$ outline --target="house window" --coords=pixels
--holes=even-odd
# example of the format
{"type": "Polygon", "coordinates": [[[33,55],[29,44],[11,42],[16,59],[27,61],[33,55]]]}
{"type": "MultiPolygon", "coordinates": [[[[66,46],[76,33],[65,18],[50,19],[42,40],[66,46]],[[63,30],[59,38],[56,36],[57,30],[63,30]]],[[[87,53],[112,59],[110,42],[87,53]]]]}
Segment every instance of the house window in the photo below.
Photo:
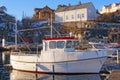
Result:
{"type": "Polygon", "coordinates": [[[46,8],[46,11],[48,11],[48,8],[46,8]]]}
{"type": "Polygon", "coordinates": [[[66,16],[66,20],[68,20],[68,16],[66,16]]]}
{"type": "Polygon", "coordinates": [[[84,14],[82,14],[82,18],[84,18],[84,14]]]}
{"type": "Polygon", "coordinates": [[[65,19],[62,17],[60,17],[59,20],[62,21],[65,19]]]}
{"type": "Polygon", "coordinates": [[[81,15],[79,14],[77,14],[77,18],[80,19],[81,17],[81,15]]]}
{"type": "Polygon", "coordinates": [[[71,18],[74,19],[74,15],[72,15],[71,18]]]}
{"type": "Polygon", "coordinates": [[[46,16],[45,15],[45,13],[42,13],[42,17],[46,16]]]}

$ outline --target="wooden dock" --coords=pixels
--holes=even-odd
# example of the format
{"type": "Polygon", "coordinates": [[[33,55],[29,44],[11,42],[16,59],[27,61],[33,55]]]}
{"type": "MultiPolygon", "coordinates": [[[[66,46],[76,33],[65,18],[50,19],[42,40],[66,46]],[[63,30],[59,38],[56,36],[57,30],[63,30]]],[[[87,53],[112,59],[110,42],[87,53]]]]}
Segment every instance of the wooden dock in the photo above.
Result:
{"type": "Polygon", "coordinates": [[[105,80],[120,80],[120,70],[113,70],[109,76],[108,75],[108,79],[105,80]]]}
{"type": "Polygon", "coordinates": [[[5,64],[4,67],[4,72],[8,72],[12,70],[12,65],[10,64],[5,64]]]}
{"type": "Polygon", "coordinates": [[[106,70],[111,74],[105,74],[105,80],[120,80],[120,51],[116,50],[116,54],[109,57],[112,57],[107,59],[109,60],[107,60],[104,67],[103,66],[103,70],[105,66],[105,70],[106,70]]]}

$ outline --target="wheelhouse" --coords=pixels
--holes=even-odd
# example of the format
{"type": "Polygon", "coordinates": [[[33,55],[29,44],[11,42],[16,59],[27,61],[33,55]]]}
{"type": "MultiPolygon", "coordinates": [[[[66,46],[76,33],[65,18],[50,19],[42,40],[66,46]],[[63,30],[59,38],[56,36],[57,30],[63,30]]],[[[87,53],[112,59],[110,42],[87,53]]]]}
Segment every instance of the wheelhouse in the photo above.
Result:
{"type": "Polygon", "coordinates": [[[79,42],[76,38],[72,37],[60,37],[58,38],[45,38],[43,41],[43,51],[47,51],[54,50],[52,51],[57,50],[70,51],[74,51],[74,49],[75,51],[74,46],[79,45],[79,42]]]}

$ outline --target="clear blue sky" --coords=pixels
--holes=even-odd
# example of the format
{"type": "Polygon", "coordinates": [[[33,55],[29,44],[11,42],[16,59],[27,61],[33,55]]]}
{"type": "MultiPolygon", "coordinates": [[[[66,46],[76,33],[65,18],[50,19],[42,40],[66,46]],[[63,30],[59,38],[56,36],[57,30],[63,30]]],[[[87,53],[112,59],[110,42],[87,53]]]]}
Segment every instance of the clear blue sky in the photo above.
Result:
{"type": "Polygon", "coordinates": [[[34,8],[42,8],[47,5],[51,8],[54,9],[56,9],[59,4],[63,4],[68,5],[70,3],[72,5],[74,5],[79,4],[77,3],[81,1],[81,3],[92,2],[96,9],[100,10],[103,5],[108,5],[113,3],[117,3],[120,2],[120,0],[0,0],[0,6],[5,6],[7,9],[7,13],[14,16],[19,19],[22,19],[23,13],[27,16],[30,17],[32,17],[34,13],[34,8]]]}

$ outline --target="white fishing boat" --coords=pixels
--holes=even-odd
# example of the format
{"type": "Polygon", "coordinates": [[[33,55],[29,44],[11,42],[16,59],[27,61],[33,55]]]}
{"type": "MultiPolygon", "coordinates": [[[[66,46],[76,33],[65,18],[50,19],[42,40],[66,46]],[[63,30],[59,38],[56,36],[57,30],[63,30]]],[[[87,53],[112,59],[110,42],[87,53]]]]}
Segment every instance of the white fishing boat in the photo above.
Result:
{"type": "Polygon", "coordinates": [[[103,49],[93,49],[95,48],[80,50],[76,50],[75,46],[80,45],[77,43],[79,43],[77,39],[73,37],[58,37],[56,38],[45,38],[43,41],[43,50],[41,52],[37,52],[37,54],[24,54],[21,52],[11,52],[10,58],[11,64],[13,68],[13,69],[17,70],[30,72],[45,73],[65,74],[71,74],[88,73],[99,73],[103,64],[104,64],[107,58],[107,51],[103,49]]]}
{"type": "MultiPolygon", "coordinates": [[[[71,74],[88,73],[99,73],[102,67],[102,66],[105,62],[107,58],[107,51],[104,49],[85,48],[78,50],[78,46],[80,45],[78,39],[75,38],[70,36],[64,37],[53,37],[52,32],[52,19],[51,21],[51,37],[49,38],[44,38],[43,41],[43,48],[39,53],[37,50],[36,54],[23,54],[23,52],[11,52],[10,59],[11,64],[13,68],[13,69],[23,71],[30,72],[45,73],[62,74],[71,74]]],[[[17,44],[17,35],[14,36],[16,36],[15,41],[16,41],[15,43],[17,44]]],[[[17,30],[16,28],[16,32],[17,34],[17,30]]]]}

